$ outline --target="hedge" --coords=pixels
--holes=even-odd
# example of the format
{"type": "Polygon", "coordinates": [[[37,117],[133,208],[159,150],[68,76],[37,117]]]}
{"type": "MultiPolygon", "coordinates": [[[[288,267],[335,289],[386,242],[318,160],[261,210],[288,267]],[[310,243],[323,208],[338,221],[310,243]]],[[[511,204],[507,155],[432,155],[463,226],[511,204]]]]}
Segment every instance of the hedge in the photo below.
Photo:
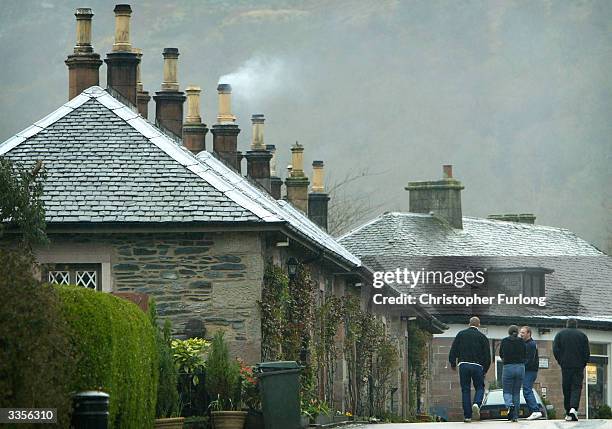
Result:
{"type": "MultiPolygon", "coordinates": [[[[33,260],[24,254],[0,249],[0,407],[5,408],[23,407],[30,408],[58,408],[58,427],[68,427],[71,404],[70,393],[70,382],[74,365],[73,355],[68,338],[69,327],[61,314],[61,303],[55,289],[48,285],[43,285],[33,275],[32,268],[33,260]]],[[[19,424],[21,428],[40,426],[36,425],[19,424]]]]}
{"type": "Polygon", "coordinates": [[[133,303],[107,294],[75,286],[58,286],[57,290],[62,304],[62,313],[69,326],[69,339],[75,354],[76,363],[71,387],[72,391],[101,390],[110,395],[110,410],[109,423],[111,428],[135,428],[152,427],[155,413],[158,377],[159,373],[157,349],[155,339],[156,333],[147,315],[133,303]]]}

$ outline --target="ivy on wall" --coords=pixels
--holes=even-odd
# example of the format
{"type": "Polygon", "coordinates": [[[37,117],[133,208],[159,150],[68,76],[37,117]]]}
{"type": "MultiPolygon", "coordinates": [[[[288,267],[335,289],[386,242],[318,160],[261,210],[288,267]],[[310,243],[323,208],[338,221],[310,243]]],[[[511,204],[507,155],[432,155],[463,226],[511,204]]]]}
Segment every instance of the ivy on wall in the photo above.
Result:
{"type": "MultiPolygon", "coordinates": [[[[341,297],[331,295],[316,301],[317,286],[306,267],[299,265],[295,276],[290,279],[281,267],[271,264],[266,267],[260,308],[262,324],[262,360],[296,360],[305,367],[302,376],[302,396],[307,402],[318,401],[330,407],[334,406],[334,383],[338,359],[343,357],[346,362],[348,384],[346,388],[347,408],[353,415],[370,416],[380,416],[385,413],[393,378],[397,373],[399,358],[397,342],[388,336],[381,321],[366,311],[362,310],[360,296],[348,295],[341,297]]],[[[418,352],[409,354],[410,364],[415,373],[421,373],[428,355],[418,352]]],[[[413,342],[411,350],[423,350],[427,347],[420,342],[427,337],[410,336],[413,342]]]]}
{"type": "Polygon", "coordinates": [[[429,368],[427,364],[429,360],[429,344],[431,344],[432,334],[421,328],[415,323],[408,323],[408,343],[407,347],[408,351],[408,372],[409,394],[409,413],[414,416],[421,411],[419,402],[421,397],[424,392],[424,385],[429,373],[429,368]]]}

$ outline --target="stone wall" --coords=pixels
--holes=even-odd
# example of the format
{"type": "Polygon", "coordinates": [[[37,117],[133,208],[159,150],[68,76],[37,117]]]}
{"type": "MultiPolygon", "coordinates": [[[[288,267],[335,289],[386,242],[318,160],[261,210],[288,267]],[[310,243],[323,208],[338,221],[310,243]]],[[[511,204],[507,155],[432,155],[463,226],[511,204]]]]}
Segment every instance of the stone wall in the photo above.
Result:
{"type": "Polygon", "coordinates": [[[172,320],[175,334],[186,336],[211,336],[219,329],[226,331],[226,337],[230,342],[232,351],[248,362],[257,362],[260,358],[260,318],[257,302],[261,297],[264,263],[259,237],[256,233],[217,233],[211,234],[194,233],[179,235],[129,236],[116,244],[112,267],[114,290],[143,292],[155,297],[159,314],[172,320]]]}
{"type": "Polygon", "coordinates": [[[192,233],[102,234],[89,235],[81,234],[52,236],[49,248],[44,251],[45,262],[52,262],[55,255],[61,255],[62,262],[80,261],[78,254],[87,249],[89,262],[95,262],[96,255],[103,264],[110,260],[111,289],[115,292],[134,292],[145,293],[155,298],[158,312],[163,320],[166,316],[171,320],[174,334],[178,336],[203,336],[210,337],[219,329],[224,330],[232,352],[249,363],[259,362],[260,356],[261,326],[257,301],[261,298],[264,266],[264,257],[259,232],[223,232],[207,233],[192,233]]]}

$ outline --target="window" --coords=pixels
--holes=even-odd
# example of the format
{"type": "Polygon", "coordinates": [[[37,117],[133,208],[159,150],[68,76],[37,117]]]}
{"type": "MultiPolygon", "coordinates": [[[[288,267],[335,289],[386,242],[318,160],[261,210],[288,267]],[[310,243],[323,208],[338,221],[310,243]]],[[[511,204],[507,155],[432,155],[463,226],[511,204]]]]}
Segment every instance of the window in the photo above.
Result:
{"type": "Polygon", "coordinates": [[[544,273],[540,272],[525,272],[523,279],[523,295],[530,297],[540,297],[545,296],[544,285],[544,273]]]}
{"type": "Polygon", "coordinates": [[[101,269],[101,264],[54,264],[49,266],[45,277],[48,283],[65,285],[72,284],[96,290],[101,290],[101,281],[100,277],[101,269]]]}

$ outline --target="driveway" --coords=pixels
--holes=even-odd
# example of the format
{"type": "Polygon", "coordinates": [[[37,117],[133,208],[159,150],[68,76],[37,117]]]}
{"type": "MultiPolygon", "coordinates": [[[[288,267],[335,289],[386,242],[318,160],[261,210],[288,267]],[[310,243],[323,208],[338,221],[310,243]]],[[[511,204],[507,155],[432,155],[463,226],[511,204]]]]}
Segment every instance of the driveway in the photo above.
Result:
{"type": "Polygon", "coordinates": [[[388,424],[376,424],[357,426],[354,429],[455,429],[494,429],[498,428],[515,429],[612,429],[612,420],[583,420],[576,422],[566,422],[562,420],[549,420],[529,421],[519,420],[518,424],[505,421],[490,421],[474,422],[470,424],[466,424],[462,422],[438,423],[388,424]]]}

